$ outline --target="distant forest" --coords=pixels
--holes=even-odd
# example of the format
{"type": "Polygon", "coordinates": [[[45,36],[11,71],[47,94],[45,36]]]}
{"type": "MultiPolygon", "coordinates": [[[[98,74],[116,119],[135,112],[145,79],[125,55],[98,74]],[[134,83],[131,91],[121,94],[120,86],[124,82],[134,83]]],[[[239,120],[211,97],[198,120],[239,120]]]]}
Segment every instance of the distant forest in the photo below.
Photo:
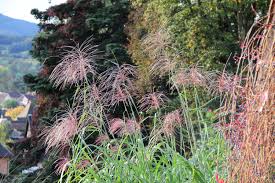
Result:
{"type": "Polygon", "coordinates": [[[23,76],[28,73],[34,73],[40,65],[36,61],[31,58],[29,51],[32,46],[32,37],[23,36],[19,36],[3,35],[0,34],[0,91],[19,91],[23,92],[27,90],[23,81],[23,76]]]}
{"type": "Polygon", "coordinates": [[[12,36],[0,35],[0,50],[1,56],[4,55],[11,54],[16,57],[22,58],[22,57],[26,58],[26,55],[22,55],[21,52],[29,51],[31,48],[32,47],[31,42],[32,38],[30,37],[12,36]]]}

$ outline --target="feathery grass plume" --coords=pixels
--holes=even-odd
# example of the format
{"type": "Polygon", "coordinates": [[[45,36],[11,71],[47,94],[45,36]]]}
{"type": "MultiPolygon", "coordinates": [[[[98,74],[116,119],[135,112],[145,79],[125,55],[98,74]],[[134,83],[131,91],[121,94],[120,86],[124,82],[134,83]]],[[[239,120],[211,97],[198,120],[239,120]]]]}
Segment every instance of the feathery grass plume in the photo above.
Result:
{"type": "Polygon", "coordinates": [[[183,119],[182,118],[179,110],[176,110],[167,114],[163,117],[163,124],[161,129],[162,133],[163,133],[167,136],[171,136],[174,135],[175,130],[175,126],[176,127],[182,124],[183,119]]]}
{"type": "Polygon", "coordinates": [[[180,70],[172,77],[172,83],[178,87],[196,86],[200,86],[206,88],[208,88],[209,82],[211,81],[212,77],[212,73],[207,71],[203,71],[202,69],[197,66],[191,66],[187,68],[178,69],[180,70]]]}
{"type": "Polygon", "coordinates": [[[226,94],[234,92],[234,94],[240,96],[243,91],[242,82],[244,79],[236,75],[231,75],[224,72],[222,75],[218,76],[217,80],[216,81],[216,86],[215,84],[213,88],[216,88],[216,92],[214,89],[214,93],[219,93],[220,93],[226,94]]]}
{"type": "Polygon", "coordinates": [[[154,110],[156,110],[160,108],[168,99],[163,93],[158,92],[155,92],[144,95],[139,101],[139,109],[143,111],[154,110]]]}
{"type": "Polygon", "coordinates": [[[170,58],[166,56],[160,56],[159,58],[154,61],[151,65],[150,74],[153,76],[160,76],[160,77],[164,76],[169,73],[171,73],[175,70],[177,63],[173,60],[170,58]]]}
{"type": "Polygon", "coordinates": [[[110,133],[120,135],[118,136],[128,135],[132,135],[137,133],[141,131],[140,130],[141,128],[139,123],[134,120],[130,119],[126,119],[126,122],[121,119],[117,118],[110,120],[110,130],[109,128],[110,133]]]}
{"type": "Polygon", "coordinates": [[[88,80],[87,78],[89,74],[96,75],[96,70],[95,66],[96,62],[100,57],[97,49],[97,45],[92,45],[92,38],[89,38],[81,44],[76,44],[76,46],[67,46],[61,47],[65,50],[60,54],[61,59],[60,63],[55,67],[51,74],[49,78],[50,82],[52,82],[55,87],[59,87],[63,89],[68,86],[71,87],[72,85],[79,84],[88,80]]]}
{"type": "Polygon", "coordinates": [[[101,135],[100,135],[96,138],[95,143],[96,145],[100,145],[105,142],[108,142],[110,139],[108,135],[109,134],[103,134],[101,135]]]}
{"type": "Polygon", "coordinates": [[[90,160],[86,159],[85,160],[81,160],[77,165],[77,169],[81,169],[79,170],[84,169],[91,166],[92,164],[90,160]]]}
{"type": "Polygon", "coordinates": [[[64,148],[68,146],[71,140],[78,132],[78,122],[77,111],[68,111],[68,112],[57,119],[52,127],[45,128],[42,132],[41,136],[42,135],[45,139],[44,141],[46,146],[46,152],[50,152],[48,151],[53,148],[59,151],[63,150],[64,148]]]}
{"type": "Polygon", "coordinates": [[[66,157],[61,157],[63,158],[59,158],[55,163],[56,163],[55,168],[55,172],[58,176],[59,175],[65,172],[67,169],[70,163],[70,159],[66,157]]]}
{"type": "Polygon", "coordinates": [[[115,106],[121,102],[130,104],[132,96],[136,94],[136,88],[134,83],[136,78],[137,78],[137,72],[135,67],[131,65],[127,64],[120,65],[116,64],[115,66],[102,73],[100,80],[101,83],[99,87],[102,92],[103,90],[105,94],[104,94],[103,98],[105,105],[110,106],[115,106]]]}
{"type": "Polygon", "coordinates": [[[93,85],[89,85],[80,92],[76,93],[76,96],[75,101],[79,102],[81,104],[86,104],[89,108],[90,109],[96,108],[98,106],[102,106],[102,99],[103,93],[100,89],[96,84],[91,84],[93,85]]]}
{"type": "Polygon", "coordinates": [[[184,86],[189,85],[188,73],[186,69],[180,69],[172,78],[173,84],[177,86],[184,86]]]}
{"type": "Polygon", "coordinates": [[[125,125],[124,121],[122,119],[118,118],[113,118],[115,119],[110,120],[109,125],[110,123],[110,127],[109,130],[111,134],[118,134],[125,125]]]}
{"type": "Polygon", "coordinates": [[[125,125],[126,126],[122,129],[122,133],[120,134],[125,135],[131,135],[136,134],[140,132],[141,128],[140,124],[136,121],[132,119],[127,119],[125,125]]]}
{"type": "Polygon", "coordinates": [[[193,85],[198,86],[206,87],[207,85],[208,76],[201,68],[193,66],[189,70],[189,75],[190,81],[193,85]]]}
{"type": "Polygon", "coordinates": [[[148,51],[149,56],[153,59],[157,59],[167,54],[165,53],[167,49],[168,48],[169,48],[171,44],[170,41],[170,36],[166,30],[160,29],[155,33],[151,33],[146,36],[143,40],[142,43],[145,48],[145,50],[149,50],[148,51]]]}
{"type": "Polygon", "coordinates": [[[167,51],[168,49],[172,49],[170,40],[170,36],[166,30],[160,29],[155,33],[151,33],[147,35],[145,39],[143,39],[142,43],[150,57],[154,61],[151,65],[150,74],[153,76],[163,76],[174,71],[175,69],[177,64],[175,60],[170,55],[167,51]]]}

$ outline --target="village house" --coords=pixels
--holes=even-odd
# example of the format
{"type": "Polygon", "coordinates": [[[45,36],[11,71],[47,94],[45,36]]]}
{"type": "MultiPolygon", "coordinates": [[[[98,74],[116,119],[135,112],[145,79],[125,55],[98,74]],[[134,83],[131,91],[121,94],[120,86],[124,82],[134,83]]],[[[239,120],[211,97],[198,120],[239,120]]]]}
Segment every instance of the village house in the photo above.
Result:
{"type": "Polygon", "coordinates": [[[11,99],[9,95],[7,94],[9,93],[0,92],[0,104],[1,104],[5,101],[11,99]]]}
{"type": "Polygon", "coordinates": [[[6,100],[10,100],[12,99],[17,101],[19,105],[25,105],[23,106],[27,105],[28,101],[29,103],[29,96],[31,95],[26,95],[16,92],[10,92],[8,93],[0,92],[0,104],[6,101],[6,100]]]}
{"type": "Polygon", "coordinates": [[[4,175],[8,175],[9,173],[9,166],[10,160],[13,156],[13,154],[5,147],[0,143],[0,174],[4,175]]]}
{"type": "Polygon", "coordinates": [[[12,119],[11,118],[11,117],[5,115],[6,111],[6,109],[1,109],[0,107],[0,120],[5,121],[9,121],[11,122],[10,131],[10,138],[15,142],[23,140],[21,139],[30,138],[31,136],[31,125],[32,117],[33,105],[33,101],[36,97],[33,95],[26,95],[15,92],[6,93],[0,92],[0,104],[8,100],[13,99],[11,100],[16,100],[20,106],[24,106],[24,110],[18,115],[16,120],[12,119]]]}

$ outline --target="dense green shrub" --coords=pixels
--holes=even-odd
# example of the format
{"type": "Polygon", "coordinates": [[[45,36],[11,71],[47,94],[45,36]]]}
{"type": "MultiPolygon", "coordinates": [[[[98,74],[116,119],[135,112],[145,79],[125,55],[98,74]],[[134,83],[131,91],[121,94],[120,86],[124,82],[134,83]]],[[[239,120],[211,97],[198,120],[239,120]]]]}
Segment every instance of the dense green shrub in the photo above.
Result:
{"type": "Polygon", "coordinates": [[[4,101],[1,105],[2,107],[10,109],[10,108],[14,108],[18,106],[18,102],[17,101],[13,99],[11,99],[4,101]]]}
{"type": "Polygon", "coordinates": [[[9,138],[10,125],[11,125],[9,121],[2,121],[0,124],[0,143],[5,144],[6,144],[6,143],[9,138]]]}
{"type": "MultiPolygon", "coordinates": [[[[135,40],[135,35],[144,28],[143,32],[155,32],[161,29],[166,29],[170,34],[172,40],[171,41],[175,50],[171,50],[174,54],[178,56],[181,62],[188,64],[198,64],[203,66],[207,69],[219,69],[223,68],[223,64],[229,59],[229,65],[234,65],[233,56],[240,51],[239,47],[244,40],[245,34],[258,16],[263,15],[267,8],[268,3],[264,0],[257,1],[253,0],[237,1],[216,1],[206,1],[200,0],[196,1],[160,0],[152,0],[148,1],[133,1],[134,8],[139,15],[135,15],[141,17],[138,19],[133,19],[134,23],[138,26],[132,25],[137,29],[130,33],[135,40]]],[[[138,52],[138,50],[131,50],[131,52],[138,52]]]]}

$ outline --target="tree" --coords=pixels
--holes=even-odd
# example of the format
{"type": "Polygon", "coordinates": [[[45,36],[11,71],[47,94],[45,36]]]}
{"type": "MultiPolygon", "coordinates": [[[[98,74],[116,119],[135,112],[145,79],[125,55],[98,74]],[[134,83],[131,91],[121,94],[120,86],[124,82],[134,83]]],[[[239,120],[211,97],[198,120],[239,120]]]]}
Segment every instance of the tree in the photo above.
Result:
{"type": "Polygon", "coordinates": [[[0,143],[1,143],[5,144],[8,138],[8,137],[9,133],[8,135],[10,123],[9,121],[2,121],[0,124],[0,143]]]}
{"type": "Polygon", "coordinates": [[[68,88],[61,92],[59,91],[50,84],[48,78],[51,73],[60,60],[59,55],[63,46],[73,46],[77,43],[81,43],[89,37],[93,37],[93,44],[98,45],[98,49],[104,54],[104,59],[97,63],[99,67],[99,72],[106,70],[109,66],[106,62],[106,60],[121,63],[129,63],[131,60],[126,50],[124,45],[127,44],[127,37],[124,32],[124,24],[126,23],[129,9],[129,2],[126,0],[84,0],[80,1],[76,0],[72,0],[65,3],[51,7],[45,11],[40,11],[36,9],[32,9],[32,13],[40,22],[40,32],[33,41],[33,48],[31,53],[34,58],[39,60],[42,64],[42,68],[37,76],[27,75],[23,78],[30,88],[37,92],[42,97],[38,97],[38,104],[40,104],[39,113],[38,117],[46,113],[46,108],[53,108],[58,107],[61,102],[66,102],[72,98],[71,96],[74,92],[75,88],[68,88]],[[47,99],[52,101],[44,101],[47,99]]]}
{"type": "MultiPolygon", "coordinates": [[[[198,64],[204,66],[205,69],[221,69],[223,64],[227,62],[230,55],[229,61],[229,65],[234,66],[234,62],[233,55],[240,53],[240,46],[245,39],[245,35],[251,26],[260,16],[264,15],[268,5],[267,0],[249,0],[235,1],[221,0],[205,1],[197,0],[193,1],[187,0],[183,1],[175,0],[133,0],[135,14],[132,18],[133,23],[130,34],[132,39],[136,39],[136,35],[140,35],[139,40],[143,40],[148,33],[155,33],[160,29],[164,29],[169,32],[171,40],[175,49],[170,50],[172,53],[178,56],[178,60],[187,64],[198,64]]],[[[130,51],[135,55],[135,50],[130,51]]]]}
{"type": "Polygon", "coordinates": [[[18,102],[16,100],[12,99],[7,99],[9,100],[4,101],[2,105],[2,107],[7,108],[7,109],[14,108],[18,106],[18,102]]]}
{"type": "Polygon", "coordinates": [[[7,110],[5,114],[7,116],[11,117],[12,120],[16,120],[19,114],[23,111],[25,107],[23,106],[17,106],[19,107],[12,108],[7,110]]]}

